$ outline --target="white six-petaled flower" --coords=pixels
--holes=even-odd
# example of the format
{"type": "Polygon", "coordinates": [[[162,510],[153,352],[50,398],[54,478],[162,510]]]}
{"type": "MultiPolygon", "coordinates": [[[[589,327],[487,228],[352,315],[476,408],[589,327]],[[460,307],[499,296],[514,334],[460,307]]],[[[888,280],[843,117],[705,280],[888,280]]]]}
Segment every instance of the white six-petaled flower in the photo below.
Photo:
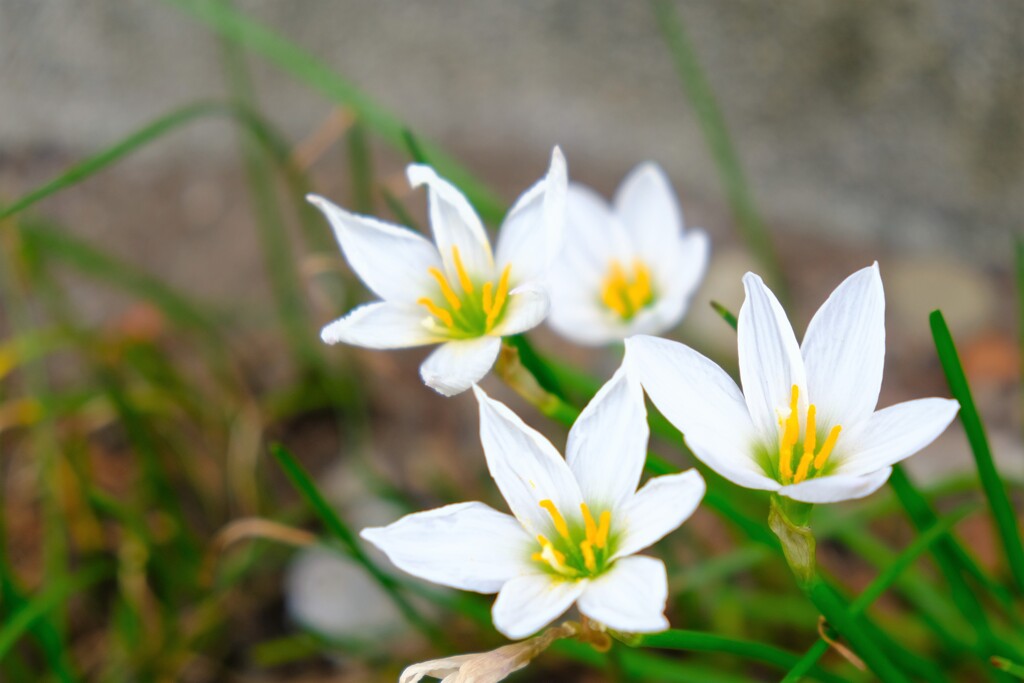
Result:
{"type": "Polygon", "coordinates": [[[658,334],[670,329],[682,319],[691,298],[703,278],[709,255],[709,240],[703,230],[684,230],[683,215],[670,183],[662,169],[653,162],[636,166],[621,183],[611,205],[587,187],[573,183],[568,188],[565,248],[552,275],[552,308],[549,322],[556,331],[576,343],[598,345],[620,340],[635,334],[658,334]]]}
{"type": "Polygon", "coordinates": [[[513,514],[505,514],[479,502],[460,503],[407,516],[386,527],[363,529],[361,536],[378,547],[403,571],[442,585],[483,593],[499,593],[492,610],[495,627],[510,639],[524,638],[551,622],[576,603],[582,614],[614,630],[630,633],[656,632],[669,627],[663,613],[667,596],[666,566],[658,559],[634,555],[679,526],[697,508],[706,487],[696,470],[654,478],[637,491],[646,455],[648,432],[642,389],[621,369],[597,394],[570,430],[565,460],[543,436],[523,423],[512,411],[474,386],[480,406],[481,438],[489,470],[513,514]]]}
{"type": "Polygon", "coordinates": [[[885,344],[883,288],[877,263],[853,274],[840,284],[812,318],[800,347],[781,305],[759,277],[749,272],[744,278],[746,297],[738,318],[738,354],[743,393],[718,365],[684,345],[643,335],[626,340],[626,364],[662,413],[681,431],[695,455],[720,474],[740,486],[771,491],[803,503],[827,503],[867,496],[886,482],[894,464],[927,446],[950,424],[960,407],[955,400],[935,398],[913,400],[875,411],[882,379],[885,344]]]}
{"type": "Polygon", "coordinates": [[[503,222],[494,253],[482,222],[464,195],[426,165],[410,165],[407,174],[412,187],[427,185],[430,222],[435,244],[409,229],[345,211],[322,197],[311,195],[308,199],[325,214],[352,269],[382,301],[362,305],[323,329],[321,338],[329,344],[341,342],[380,350],[441,344],[420,367],[424,382],[446,396],[467,390],[490,370],[499,352],[501,336],[518,334],[538,325],[546,316],[550,305],[544,279],[560,247],[564,218],[567,180],[565,162],[559,148],[554,149],[548,174],[518,199],[503,222]]]}

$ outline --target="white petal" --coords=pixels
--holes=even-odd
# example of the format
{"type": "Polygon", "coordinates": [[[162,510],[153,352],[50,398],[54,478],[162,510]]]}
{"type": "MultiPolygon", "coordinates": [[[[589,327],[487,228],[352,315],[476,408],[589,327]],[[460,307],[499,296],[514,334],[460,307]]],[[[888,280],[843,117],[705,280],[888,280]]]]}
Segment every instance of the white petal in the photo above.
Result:
{"type": "Polygon", "coordinates": [[[646,162],[635,167],[620,184],[614,200],[615,212],[626,228],[641,253],[655,253],[664,246],[678,241],[683,232],[683,217],[676,196],[668,179],[661,167],[653,162],[646,162]]]}
{"type": "Polygon", "coordinates": [[[573,342],[582,345],[597,346],[623,339],[625,335],[625,330],[618,318],[602,305],[598,288],[584,287],[581,281],[570,273],[557,273],[552,279],[549,291],[551,298],[551,309],[547,321],[556,332],[573,342]]]}
{"type": "Polygon", "coordinates": [[[554,620],[566,611],[586,589],[587,580],[573,582],[556,580],[550,574],[534,574],[513,579],[504,585],[500,591],[492,609],[492,617],[496,629],[510,639],[521,639],[534,633],[554,620]]]}
{"type": "Polygon", "coordinates": [[[416,305],[381,302],[360,305],[345,316],[325,326],[321,333],[322,340],[327,344],[345,343],[368,348],[385,349],[405,348],[436,343],[443,340],[424,326],[424,309],[416,305]]]}
{"type": "Polygon", "coordinates": [[[568,519],[581,517],[580,506],[582,499],[577,483],[566,462],[546,438],[528,426],[505,405],[489,397],[478,386],[473,388],[479,402],[481,439],[489,471],[513,513],[531,535],[542,534],[551,536],[553,528],[549,514],[540,505],[541,500],[551,500],[562,515],[568,519]]]}
{"type": "Polygon", "coordinates": [[[568,190],[564,247],[556,267],[566,270],[590,291],[595,291],[607,275],[613,259],[630,263],[635,256],[633,244],[624,226],[612,212],[605,200],[588,187],[572,182],[568,190]]]}
{"type": "Polygon", "coordinates": [[[681,321],[705,274],[709,259],[710,243],[704,231],[690,231],[684,239],[675,244],[664,245],[659,254],[641,255],[654,269],[657,299],[652,306],[635,317],[631,325],[631,334],[658,334],[673,328],[681,321]]]}
{"type": "Polygon", "coordinates": [[[430,242],[411,230],[347,212],[326,199],[316,195],[310,195],[306,198],[328,218],[343,253],[353,270],[364,283],[382,299],[398,302],[414,302],[431,288],[433,281],[427,270],[431,268],[442,265],[437,250],[430,242]]]}
{"type": "Polygon", "coordinates": [[[533,540],[512,515],[499,512],[482,503],[468,502],[445,506],[437,509],[408,515],[388,526],[363,529],[360,535],[384,552],[395,566],[410,574],[438,584],[481,593],[496,593],[508,580],[536,571],[528,560],[533,540]]]}
{"type": "Polygon", "coordinates": [[[892,471],[892,467],[886,467],[862,476],[852,476],[841,474],[833,474],[782,487],[778,493],[798,501],[809,503],[831,503],[862,498],[878,490],[888,479],[892,471]]]}
{"type": "Polygon", "coordinates": [[[407,176],[412,187],[426,185],[428,189],[428,203],[431,225],[437,246],[445,265],[446,273],[450,282],[459,282],[453,255],[453,246],[458,249],[461,261],[472,278],[490,279],[494,270],[494,263],[489,240],[479,217],[466,198],[459,190],[436,174],[428,165],[412,164],[407,169],[407,176]]]}
{"type": "Polygon", "coordinates": [[[623,365],[598,392],[582,412],[570,430],[566,450],[566,460],[578,483],[584,499],[596,514],[605,509],[612,510],[617,509],[634,495],[645,463],[649,432],[642,388],[637,380],[628,374],[623,365]]]}
{"type": "Polygon", "coordinates": [[[496,255],[499,272],[507,264],[513,264],[512,273],[517,281],[541,279],[545,278],[549,268],[561,249],[566,217],[567,174],[565,160],[559,148],[555,146],[547,175],[519,198],[503,222],[499,235],[496,255]]]}
{"type": "Polygon", "coordinates": [[[737,484],[748,488],[776,490],[780,485],[766,476],[754,458],[754,428],[741,393],[731,378],[717,365],[692,349],[676,342],[648,336],[635,336],[626,340],[626,363],[630,373],[634,373],[657,408],[683,433],[688,445],[702,461],[721,475],[737,484]]]}
{"type": "Polygon", "coordinates": [[[791,326],[781,305],[759,276],[748,272],[743,279],[746,296],[738,317],[738,359],[743,392],[750,415],[761,439],[770,444],[775,442],[778,436],[778,421],[780,414],[788,414],[793,384],[799,386],[801,415],[807,405],[805,372],[800,350],[791,326]]]}
{"type": "MultiPolygon", "coordinates": [[[[937,398],[924,398],[901,403],[873,413],[859,433],[851,435],[852,444],[849,453],[845,455],[836,473],[853,476],[863,475],[895,464],[927,446],[944,431],[956,416],[960,406],[956,400],[937,398]]],[[[844,438],[840,435],[840,444],[844,438]]]]}
{"type": "Polygon", "coordinates": [[[666,569],[663,561],[648,557],[638,556],[618,560],[606,573],[591,581],[578,601],[579,610],[588,617],[618,631],[628,633],[648,633],[666,630],[670,626],[664,615],[668,590],[666,569]]]}
{"type": "Polygon", "coordinates": [[[501,340],[496,337],[479,337],[481,338],[446,342],[428,356],[421,366],[420,371],[421,377],[426,384],[443,395],[450,396],[463,392],[484,377],[494,364],[500,350],[501,340]]]}
{"type": "Polygon", "coordinates": [[[650,546],[677,528],[694,513],[706,491],[706,484],[697,470],[691,469],[684,472],[656,477],[647,482],[624,506],[613,513],[612,525],[614,529],[622,529],[622,534],[615,552],[615,557],[625,557],[650,546]]]}
{"type": "Polygon", "coordinates": [[[510,292],[506,310],[500,323],[490,333],[495,336],[508,336],[522,333],[535,327],[543,321],[549,312],[550,303],[546,288],[536,281],[520,284],[510,292]]]}
{"type": "Polygon", "coordinates": [[[878,267],[876,263],[851,275],[837,287],[815,314],[809,325],[802,344],[802,352],[806,368],[809,398],[816,406],[818,423],[826,428],[838,424],[847,429],[856,427],[875,410],[882,380],[885,346],[884,295],[878,267]]]}

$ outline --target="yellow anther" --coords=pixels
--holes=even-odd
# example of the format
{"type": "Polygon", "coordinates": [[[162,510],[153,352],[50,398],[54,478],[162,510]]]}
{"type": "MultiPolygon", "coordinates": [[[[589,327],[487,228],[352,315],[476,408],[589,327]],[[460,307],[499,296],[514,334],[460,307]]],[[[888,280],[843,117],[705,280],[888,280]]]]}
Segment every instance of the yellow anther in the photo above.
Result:
{"type": "Polygon", "coordinates": [[[605,510],[600,515],[598,528],[594,542],[594,546],[600,549],[604,549],[607,543],[610,531],[611,515],[611,511],[605,510]]]}
{"type": "Polygon", "coordinates": [[[547,511],[551,518],[557,532],[565,539],[570,539],[570,533],[564,518],[550,499],[546,499],[539,502],[539,505],[547,511]]]}
{"type": "Polygon", "coordinates": [[[596,542],[598,530],[597,525],[587,504],[582,502],[580,506],[583,517],[585,528],[586,539],[592,543],[596,542]]]}
{"type": "Polygon", "coordinates": [[[584,564],[587,569],[592,572],[596,572],[597,566],[596,559],[592,548],[592,544],[590,540],[584,540],[580,542],[579,546],[584,558],[584,564]]]}
{"type": "Polygon", "coordinates": [[[417,303],[426,307],[432,315],[449,328],[454,327],[454,321],[450,312],[438,306],[428,298],[424,297],[417,300],[417,303]]]}
{"type": "Polygon", "coordinates": [[[482,291],[482,307],[484,312],[489,315],[491,313],[493,306],[493,283],[489,281],[483,284],[482,291]]]}
{"type": "Polygon", "coordinates": [[[812,404],[808,407],[803,450],[805,459],[808,455],[813,456],[816,446],[816,406],[812,404]]]}
{"type": "Polygon", "coordinates": [[[504,306],[509,292],[509,283],[511,268],[511,264],[507,264],[503,270],[496,289],[493,303],[489,311],[487,311],[486,328],[489,330],[496,321],[504,306]]]}
{"type": "Polygon", "coordinates": [[[840,425],[835,425],[830,431],[821,449],[816,458],[814,465],[817,470],[821,471],[825,465],[837,441],[842,428],[840,425]]]}
{"type": "Polygon", "coordinates": [[[428,268],[428,273],[435,278],[440,288],[442,294],[454,311],[461,310],[462,303],[441,271],[435,267],[428,268]]]}
{"type": "Polygon", "coordinates": [[[458,278],[461,286],[466,294],[472,294],[474,290],[473,284],[464,266],[457,246],[453,245],[452,250],[453,260],[458,278]]]}

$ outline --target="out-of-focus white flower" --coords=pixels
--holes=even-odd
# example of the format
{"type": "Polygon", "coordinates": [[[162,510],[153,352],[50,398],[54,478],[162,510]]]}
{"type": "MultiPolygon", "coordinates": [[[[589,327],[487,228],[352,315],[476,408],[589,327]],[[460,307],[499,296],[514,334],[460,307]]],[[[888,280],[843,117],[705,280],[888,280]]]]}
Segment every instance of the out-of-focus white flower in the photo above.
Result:
{"type": "Polygon", "coordinates": [[[648,432],[642,389],[621,368],[588,405],[570,431],[565,460],[543,436],[523,423],[512,411],[474,386],[480,407],[481,437],[489,470],[514,515],[503,514],[479,502],[461,503],[407,516],[386,527],[363,529],[362,536],[385,552],[395,565],[409,573],[443,585],[483,593],[499,593],[493,608],[494,625],[507,637],[517,639],[532,634],[576,604],[583,614],[613,630],[631,633],[656,632],[669,627],[663,613],[667,595],[666,569],[659,559],[634,555],[679,526],[697,507],[706,487],[696,470],[654,478],[637,491],[646,455],[648,432]]]}
{"type": "Polygon", "coordinates": [[[740,486],[771,491],[803,503],[828,503],[867,496],[886,482],[894,464],[929,445],[951,422],[960,407],[953,399],[931,398],[913,400],[876,411],[884,364],[884,293],[877,263],[850,275],[815,313],[800,347],[780,303],[757,275],[748,273],[744,278],[746,297],[738,318],[738,354],[743,393],[719,366],[685,345],[643,335],[626,340],[626,367],[639,380],[656,406],[683,434],[691,450],[712,469],[740,486]]]}
{"type": "Polygon", "coordinates": [[[685,230],[682,212],[665,172],[653,162],[638,165],[622,182],[611,206],[589,188],[574,183],[569,186],[565,243],[558,265],[552,272],[552,308],[549,322],[554,329],[569,339],[580,344],[598,345],[620,340],[635,334],[659,334],[675,326],[682,318],[691,299],[702,279],[709,259],[709,240],[702,230],[685,230]]]}
{"type": "Polygon", "coordinates": [[[564,223],[567,179],[565,161],[558,147],[554,149],[548,174],[520,197],[503,222],[494,254],[482,222],[463,194],[425,165],[409,165],[407,176],[412,186],[426,185],[434,245],[414,231],[369,217],[350,214],[322,197],[310,195],[308,199],[324,213],[351,268],[382,301],[360,306],[322,330],[322,339],[329,344],[341,342],[370,348],[389,349],[441,344],[420,366],[424,382],[445,396],[460,393],[482,378],[495,363],[502,336],[517,334],[537,326],[546,316],[550,305],[545,285],[547,271],[560,246],[564,223]]]}

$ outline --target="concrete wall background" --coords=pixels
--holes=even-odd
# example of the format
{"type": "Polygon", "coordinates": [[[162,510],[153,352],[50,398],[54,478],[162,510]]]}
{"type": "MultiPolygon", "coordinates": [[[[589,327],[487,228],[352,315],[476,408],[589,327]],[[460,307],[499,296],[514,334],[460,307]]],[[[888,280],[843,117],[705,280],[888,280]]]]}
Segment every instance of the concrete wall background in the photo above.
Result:
{"type": "MultiPolygon", "coordinates": [[[[794,232],[900,251],[940,251],[1006,266],[1008,235],[1021,228],[1024,206],[1024,4],[1017,0],[957,0],[821,1],[687,0],[678,4],[725,112],[763,212],[772,223],[794,232]]],[[[236,6],[313,52],[423,133],[460,153],[489,178],[517,185],[532,178],[551,143],[565,146],[574,176],[607,189],[636,161],[655,157],[670,170],[683,196],[716,203],[721,194],[715,171],[646,3],[609,0],[351,1],[238,0],[236,6]]],[[[224,93],[217,44],[208,31],[169,5],[151,0],[0,0],[0,153],[20,158],[54,150],[74,155],[95,151],[177,104],[224,93]]],[[[275,119],[298,140],[316,126],[330,111],[327,102],[256,58],[259,95],[275,119]]],[[[234,164],[233,139],[224,126],[201,126],[146,154],[147,164],[234,164]]],[[[20,184],[9,180],[4,190],[14,193],[20,184]]]]}

